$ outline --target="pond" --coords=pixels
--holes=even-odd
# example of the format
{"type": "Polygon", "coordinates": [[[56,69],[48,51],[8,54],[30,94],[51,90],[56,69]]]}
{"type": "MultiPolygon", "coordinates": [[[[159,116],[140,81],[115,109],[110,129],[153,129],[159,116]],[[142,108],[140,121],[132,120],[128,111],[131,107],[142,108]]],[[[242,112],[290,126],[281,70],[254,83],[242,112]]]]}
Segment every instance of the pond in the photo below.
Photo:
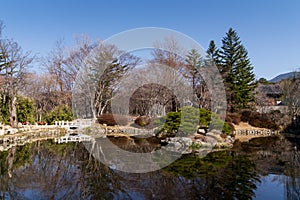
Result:
{"type": "MultiPolygon", "coordinates": [[[[42,141],[13,147],[7,151],[0,152],[0,199],[299,199],[300,193],[300,147],[295,140],[275,137],[253,139],[248,143],[236,143],[231,150],[213,152],[202,158],[195,154],[187,154],[182,156],[175,162],[161,170],[145,173],[131,173],[121,172],[108,167],[93,158],[82,143],[71,143],[57,144],[52,140],[42,141]]],[[[123,146],[128,143],[122,142],[123,146]]]]}

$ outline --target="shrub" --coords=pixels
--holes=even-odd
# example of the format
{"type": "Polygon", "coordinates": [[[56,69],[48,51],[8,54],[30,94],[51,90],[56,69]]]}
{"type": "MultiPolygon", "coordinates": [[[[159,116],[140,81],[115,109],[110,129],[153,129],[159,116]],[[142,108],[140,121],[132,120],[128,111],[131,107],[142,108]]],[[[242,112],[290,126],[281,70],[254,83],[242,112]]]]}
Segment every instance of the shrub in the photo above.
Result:
{"type": "Polygon", "coordinates": [[[242,110],[240,113],[241,117],[241,121],[246,122],[248,122],[250,118],[252,111],[250,110],[242,110]]]}
{"type": "Polygon", "coordinates": [[[223,134],[230,135],[234,129],[234,127],[226,122],[225,121],[223,128],[222,127],[222,132],[223,134]]]}
{"type": "Polygon", "coordinates": [[[170,112],[164,117],[156,121],[156,124],[163,124],[160,132],[165,132],[170,134],[174,134],[179,130],[185,134],[186,135],[194,133],[197,131],[197,126],[209,126],[210,129],[222,129],[222,132],[226,134],[230,134],[232,130],[230,126],[226,123],[216,114],[204,109],[200,109],[192,107],[183,107],[177,112],[170,112]],[[214,119],[212,122],[212,118],[214,119]]]}
{"type": "Polygon", "coordinates": [[[141,117],[137,117],[134,122],[136,123],[134,124],[140,125],[138,126],[144,127],[150,124],[151,122],[151,118],[147,116],[139,116],[141,117]]]}
{"type": "Polygon", "coordinates": [[[23,122],[28,122],[32,124],[35,120],[35,107],[34,103],[30,98],[19,96],[17,99],[17,115],[18,121],[23,122]]]}
{"type": "Polygon", "coordinates": [[[279,128],[279,125],[277,125],[274,119],[273,117],[272,119],[272,115],[278,115],[278,113],[277,112],[269,114],[264,113],[264,114],[259,113],[254,111],[249,110],[245,110],[241,112],[241,120],[245,122],[247,122],[251,125],[256,127],[265,128],[269,129],[276,130],[279,128]]]}
{"type": "Polygon", "coordinates": [[[48,124],[52,124],[56,121],[71,121],[73,120],[73,116],[72,111],[69,107],[65,105],[61,105],[56,107],[52,110],[46,114],[45,119],[45,120],[47,123],[48,124]]]}
{"type": "Polygon", "coordinates": [[[128,117],[124,115],[112,114],[103,114],[99,116],[98,117],[98,122],[101,124],[105,124],[109,126],[113,126],[118,125],[124,126],[128,124],[128,117]]]}
{"type": "Polygon", "coordinates": [[[288,124],[290,123],[290,117],[287,115],[283,113],[282,113],[278,110],[272,110],[274,111],[270,111],[270,113],[268,113],[269,118],[274,122],[276,123],[278,127],[284,127],[288,124]]]}
{"type": "Polygon", "coordinates": [[[241,115],[238,113],[227,113],[226,118],[225,122],[226,120],[226,122],[233,123],[237,125],[240,123],[241,119],[241,115]]]}
{"type": "Polygon", "coordinates": [[[157,124],[160,122],[164,122],[162,130],[168,133],[176,133],[179,128],[181,121],[181,113],[179,112],[171,112],[167,113],[166,117],[163,118],[159,120],[159,122],[157,124]]]}
{"type": "Polygon", "coordinates": [[[260,119],[251,118],[249,121],[249,124],[252,126],[258,127],[262,127],[262,123],[260,119]]]}
{"type": "Polygon", "coordinates": [[[279,128],[277,124],[269,119],[267,119],[261,116],[260,118],[251,118],[249,122],[249,124],[256,127],[265,128],[269,129],[276,130],[279,128]]]}

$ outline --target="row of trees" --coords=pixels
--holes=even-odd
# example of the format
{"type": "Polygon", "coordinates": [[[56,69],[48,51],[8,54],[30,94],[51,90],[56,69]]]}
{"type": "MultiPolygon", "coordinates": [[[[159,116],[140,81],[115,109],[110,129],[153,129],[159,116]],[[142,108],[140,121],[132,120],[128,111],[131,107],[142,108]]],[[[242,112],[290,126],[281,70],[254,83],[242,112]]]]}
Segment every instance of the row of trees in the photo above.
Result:
{"type": "Polygon", "coordinates": [[[37,73],[29,73],[27,81],[27,87],[24,87],[23,94],[29,97],[35,101],[37,120],[42,121],[48,113],[55,109],[63,108],[63,106],[67,106],[71,111],[72,103],[72,89],[77,73],[77,72],[80,67],[82,62],[91,50],[93,48],[92,43],[86,36],[82,36],[76,40],[76,47],[68,49],[64,44],[63,41],[58,41],[55,46],[54,50],[51,51],[48,56],[40,59],[41,69],[39,69],[43,72],[37,73]]]}
{"type": "MultiPolygon", "coordinates": [[[[80,59],[84,59],[86,48],[83,43],[78,49],[74,49],[67,53],[61,42],[57,43],[55,51],[51,52],[48,57],[40,59],[44,73],[37,74],[31,71],[30,68],[37,59],[29,52],[24,53],[18,43],[11,39],[4,37],[2,33],[5,25],[0,21],[0,98],[1,102],[0,113],[0,122],[4,123],[8,123],[13,127],[17,127],[19,121],[24,122],[45,121],[49,121],[51,112],[57,110],[65,110],[64,106],[65,104],[70,112],[71,110],[71,88],[76,76],[75,62],[79,63],[80,59]]],[[[68,118],[68,119],[72,118],[72,113],[68,118]]]]}
{"type": "Polygon", "coordinates": [[[29,97],[34,103],[36,116],[35,120],[40,121],[59,107],[63,110],[65,105],[69,110],[73,105],[75,117],[95,117],[105,113],[110,113],[117,109],[121,114],[126,113],[125,107],[129,105],[130,114],[147,115],[163,115],[171,111],[177,111],[181,106],[190,105],[201,108],[210,109],[212,92],[205,81],[207,77],[202,77],[206,74],[201,74],[201,69],[209,68],[213,61],[220,71],[225,84],[228,107],[228,111],[232,112],[249,107],[254,95],[253,91],[255,87],[253,69],[246,51],[234,29],[230,29],[222,41],[222,46],[219,50],[213,41],[211,42],[206,55],[201,55],[195,48],[186,53],[173,37],[168,38],[162,43],[156,43],[157,47],[152,53],[152,59],[148,60],[148,68],[136,68],[140,63],[140,58],[128,53],[123,52],[113,45],[97,42],[93,42],[86,36],[78,38],[74,48],[68,48],[59,40],[52,52],[40,62],[43,73],[37,74],[29,71],[29,66],[33,63],[34,57],[29,53],[24,53],[18,44],[11,39],[7,39],[2,36],[3,24],[0,25],[0,72],[1,114],[2,120],[9,118],[11,126],[17,126],[17,103],[17,97],[21,95],[29,97]],[[113,101],[120,98],[120,95],[129,96],[127,101],[117,103],[121,106],[115,108],[111,107],[113,101]],[[132,86],[132,82],[145,84],[137,88],[132,86]],[[188,96],[188,87],[194,95],[188,96]]]}
{"type": "MultiPolygon", "coordinates": [[[[178,43],[171,38],[167,38],[163,44],[158,44],[157,49],[153,51],[153,57],[150,61],[151,64],[158,64],[167,66],[182,74],[188,81],[188,85],[192,90],[194,94],[191,98],[190,96],[188,100],[193,106],[201,108],[211,109],[212,93],[217,92],[208,87],[209,82],[205,82],[211,78],[215,77],[204,77],[209,75],[209,73],[205,73],[212,65],[216,65],[222,77],[226,92],[227,99],[227,111],[232,112],[236,112],[242,109],[249,108],[254,100],[254,90],[256,86],[255,77],[251,63],[246,49],[243,45],[237,33],[231,27],[223,39],[221,49],[217,48],[214,41],[211,41],[206,55],[201,55],[195,48],[185,53],[178,43]],[[186,57],[179,56],[186,54],[186,57]]],[[[157,92],[160,89],[155,85],[150,86],[148,85],[139,91],[141,93],[135,93],[141,100],[143,95],[145,99],[149,99],[149,95],[154,93],[151,91],[156,91],[155,97],[151,99],[157,99],[157,101],[152,103],[153,105],[158,103],[163,105],[163,102],[178,102],[169,98],[176,98],[176,95],[165,95],[166,99],[163,99],[164,94],[157,92]]],[[[185,106],[177,103],[175,106],[169,105],[168,106],[174,109],[169,111],[175,111],[181,106],[185,106]]],[[[151,105],[143,104],[146,107],[151,107],[151,105]]],[[[161,76],[166,79],[171,77],[161,76]]],[[[147,72],[143,74],[154,73],[145,71],[147,72]]],[[[178,77],[176,82],[180,82],[178,77]]],[[[175,80],[174,75],[171,79],[175,80]]],[[[183,89],[180,90],[184,93],[183,89]]]]}

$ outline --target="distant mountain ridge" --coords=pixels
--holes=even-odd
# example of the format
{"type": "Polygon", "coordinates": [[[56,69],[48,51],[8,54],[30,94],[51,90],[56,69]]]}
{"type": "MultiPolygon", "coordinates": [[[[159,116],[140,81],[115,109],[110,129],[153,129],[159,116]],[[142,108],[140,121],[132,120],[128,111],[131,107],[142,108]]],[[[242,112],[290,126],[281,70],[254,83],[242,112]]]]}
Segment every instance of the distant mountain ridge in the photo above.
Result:
{"type": "Polygon", "coordinates": [[[269,81],[269,82],[276,83],[281,81],[282,80],[292,78],[295,76],[296,78],[300,78],[300,72],[289,72],[287,73],[281,74],[270,80],[269,81]]]}

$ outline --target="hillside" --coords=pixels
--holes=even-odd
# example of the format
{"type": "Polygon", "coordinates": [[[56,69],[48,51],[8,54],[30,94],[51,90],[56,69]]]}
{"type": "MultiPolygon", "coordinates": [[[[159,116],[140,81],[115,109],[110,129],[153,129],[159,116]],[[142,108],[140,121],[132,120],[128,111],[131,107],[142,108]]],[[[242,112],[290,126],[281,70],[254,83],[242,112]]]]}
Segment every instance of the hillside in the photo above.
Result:
{"type": "Polygon", "coordinates": [[[282,80],[291,78],[295,76],[298,78],[300,77],[300,72],[290,72],[282,74],[281,74],[277,76],[270,80],[268,81],[271,82],[276,83],[281,81],[282,80]]]}

